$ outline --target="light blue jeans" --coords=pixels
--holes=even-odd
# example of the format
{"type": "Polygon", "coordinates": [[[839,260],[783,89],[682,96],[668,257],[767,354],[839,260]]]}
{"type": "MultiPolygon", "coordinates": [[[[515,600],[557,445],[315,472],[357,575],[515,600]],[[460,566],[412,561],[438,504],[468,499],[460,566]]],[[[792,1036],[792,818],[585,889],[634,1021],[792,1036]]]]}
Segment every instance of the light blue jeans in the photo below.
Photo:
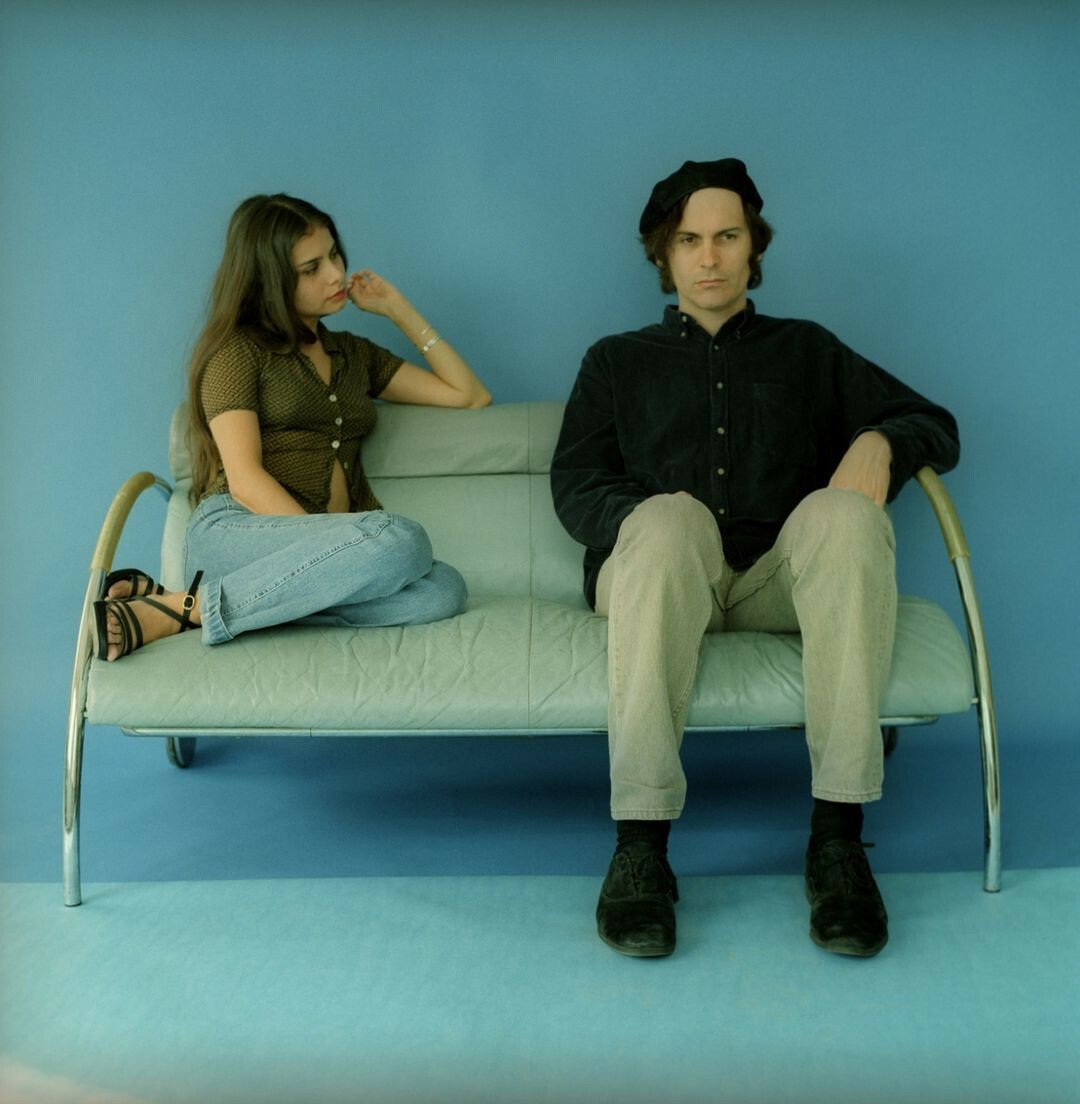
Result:
{"type": "Polygon", "coordinates": [[[464,581],[456,569],[434,559],[426,531],[415,521],[384,511],[287,516],[255,515],[226,493],[206,497],[195,510],[187,528],[185,544],[185,575],[204,571],[199,591],[204,643],[220,644],[244,632],[288,622],[343,626],[376,626],[421,624],[454,616],[464,611],[467,595],[464,581]]]}

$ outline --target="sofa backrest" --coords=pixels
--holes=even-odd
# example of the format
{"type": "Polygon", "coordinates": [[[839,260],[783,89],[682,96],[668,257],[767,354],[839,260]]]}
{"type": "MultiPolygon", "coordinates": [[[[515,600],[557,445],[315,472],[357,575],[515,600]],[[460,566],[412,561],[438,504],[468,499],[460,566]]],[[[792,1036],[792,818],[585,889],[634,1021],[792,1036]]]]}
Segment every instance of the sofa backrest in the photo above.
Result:
{"type": "MultiPolygon", "coordinates": [[[[559,401],[495,405],[481,410],[454,410],[381,403],[377,427],[363,444],[363,464],[373,489],[386,509],[419,520],[430,534],[437,557],[455,566],[465,577],[472,600],[508,596],[533,596],[582,607],[582,548],[568,536],[555,515],[549,485],[550,462],[561,423],[563,406],[559,401]]],[[[190,484],[190,462],[185,433],[186,409],[183,403],[174,413],[170,435],[170,460],[175,486],[168,512],[162,548],[162,579],[169,588],[182,586],[183,535],[191,512],[186,498],[190,484]]]]}

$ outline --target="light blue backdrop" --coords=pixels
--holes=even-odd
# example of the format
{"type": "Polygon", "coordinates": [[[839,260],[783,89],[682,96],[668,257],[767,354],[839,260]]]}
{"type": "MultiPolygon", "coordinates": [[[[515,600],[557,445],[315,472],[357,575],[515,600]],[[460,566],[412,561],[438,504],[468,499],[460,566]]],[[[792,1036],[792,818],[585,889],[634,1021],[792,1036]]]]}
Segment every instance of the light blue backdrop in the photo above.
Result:
{"type": "MultiPolygon", "coordinates": [[[[285,189],[335,214],[355,264],[375,267],[399,284],[470,359],[500,401],[564,398],[585,348],[600,335],[653,321],[663,302],[635,241],[636,220],[652,183],[686,159],[738,155],[749,163],[777,232],[755,300],[764,312],[813,318],[957,414],[963,438],[963,463],[949,481],[968,528],[992,651],[1004,750],[1018,765],[1056,748],[1051,786],[1006,789],[1014,824],[1038,825],[1048,798],[1076,789],[1077,754],[1059,749],[1077,735],[1080,677],[1076,567],[1080,536],[1076,432],[1080,231],[1077,209],[1080,13],[1075,3],[785,3],[531,3],[203,2],[180,4],[9,0],[0,14],[0,272],[0,383],[4,417],[0,445],[4,581],[0,620],[5,729],[1,750],[8,868],[22,876],[55,877],[55,867],[22,863],[19,841],[53,839],[74,623],[96,530],[111,495],[130,472],[165,469],[165,435],[232,207],[253,192],[285,189]]],[[[903,582],[957,607],[945,559],[916,549],[937,534],[915,488],[898,502],[903,582]]],[[[155,563],[150,524],[124,545],[124,562],[155,563]]],[[[410,351],[392,330],[354,315],[354,326],[404,353],[410,351]]],[[[1039,861],[1020,847],[1011,861],[1039,861]]]]}

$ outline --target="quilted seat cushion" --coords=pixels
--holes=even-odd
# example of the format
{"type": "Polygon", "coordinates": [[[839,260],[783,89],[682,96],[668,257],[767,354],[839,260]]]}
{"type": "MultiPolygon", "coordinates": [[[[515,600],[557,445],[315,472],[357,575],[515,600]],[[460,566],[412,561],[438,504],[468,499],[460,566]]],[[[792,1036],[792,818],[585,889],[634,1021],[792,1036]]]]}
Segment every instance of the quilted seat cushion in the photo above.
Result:
{"type": "MultiPolygon", "coordinates": [[[[195,631],[154,643],[113,665],[94,660],[87,704],[89,723],[159,731],[323,733],[435,732],[492,733],[599,730],[607,726],[606,620],[584,609],[528,598],[496,598],[474,604],[463,616],[426,626],[354,630],[293,625],[246,635],[220,647],[205,647],[195,631]]],[[[690,727],[712,729],[802,724],[801,639],[796,635],[734,633],[709,635],[705,640],[689,717],[690,727]]],[[[950,619],[936,604],[917,598],[901,598],[892,675],[882,716],[920,717],[968,710],[973,690],[966,649],[950,619]]]]}

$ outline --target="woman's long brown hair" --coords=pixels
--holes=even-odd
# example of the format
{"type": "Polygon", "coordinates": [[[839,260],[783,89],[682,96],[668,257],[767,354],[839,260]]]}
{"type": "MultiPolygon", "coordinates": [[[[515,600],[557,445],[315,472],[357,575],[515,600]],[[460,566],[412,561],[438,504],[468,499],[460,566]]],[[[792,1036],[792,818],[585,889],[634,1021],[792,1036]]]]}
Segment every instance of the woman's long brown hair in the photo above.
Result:
{"type": "Polygon", "coordinates": [[[287,352],[314,341],[316,336],[297,314],[294,303],[297,275],[292,264],[292,251],[297,241],[321,226],[328,229],[344,261],[346,255],[331,217],[305,201],[284,194],[253,196],[241,203],[230,220],[223,257],[211,288],[206,323],[195,345],[188,371],[188,431],[192,471],[191,503],[196,505],[219,472],[220,459],[206,420],[201,399],[201,382],[208,363],[235,332],[243,330],[259,344],[272,351],[287,352]]]}

